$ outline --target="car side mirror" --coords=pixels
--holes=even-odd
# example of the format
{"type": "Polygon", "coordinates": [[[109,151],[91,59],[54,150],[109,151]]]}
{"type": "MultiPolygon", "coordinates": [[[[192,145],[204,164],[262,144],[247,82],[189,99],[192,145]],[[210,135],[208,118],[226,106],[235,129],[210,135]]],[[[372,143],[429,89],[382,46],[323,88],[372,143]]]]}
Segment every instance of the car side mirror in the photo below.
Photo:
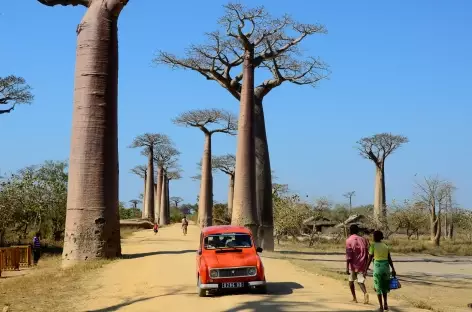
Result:
{"type": "Polygon", "coordinates": [[[260,247],[257,247],[256,250],[256,252],[260,253],[264,250],[260,247]]]}
{"type": "Polygon", "coordinates": [[[202,254],[202,250],[198,249],[200,250],[197,250],[197,254],[200,255],[202,254]]]}

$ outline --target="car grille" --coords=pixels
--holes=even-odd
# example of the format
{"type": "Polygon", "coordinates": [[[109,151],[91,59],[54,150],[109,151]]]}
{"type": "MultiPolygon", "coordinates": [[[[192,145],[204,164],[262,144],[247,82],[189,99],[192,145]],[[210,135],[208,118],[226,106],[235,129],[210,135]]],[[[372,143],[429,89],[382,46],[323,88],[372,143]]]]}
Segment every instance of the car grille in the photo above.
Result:
{"type": "Polygon", "coordinates": [[[226,269],[219,269],[219,278],[238,277],[243,277],[250,276],[249,273],[249,268],[230,268],[226,269]]]}

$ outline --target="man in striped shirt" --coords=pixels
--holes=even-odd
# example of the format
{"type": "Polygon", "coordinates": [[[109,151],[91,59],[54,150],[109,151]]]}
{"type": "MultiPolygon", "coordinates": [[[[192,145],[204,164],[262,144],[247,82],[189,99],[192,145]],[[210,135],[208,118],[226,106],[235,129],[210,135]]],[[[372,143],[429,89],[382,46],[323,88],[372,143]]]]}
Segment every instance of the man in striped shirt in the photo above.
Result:
{"type": "Polygon", "coordinates": [[[37,232],[33,239],[33,259],[34,265],[37,265],[38,262],[40,257],[40,232],[37,232]]]}

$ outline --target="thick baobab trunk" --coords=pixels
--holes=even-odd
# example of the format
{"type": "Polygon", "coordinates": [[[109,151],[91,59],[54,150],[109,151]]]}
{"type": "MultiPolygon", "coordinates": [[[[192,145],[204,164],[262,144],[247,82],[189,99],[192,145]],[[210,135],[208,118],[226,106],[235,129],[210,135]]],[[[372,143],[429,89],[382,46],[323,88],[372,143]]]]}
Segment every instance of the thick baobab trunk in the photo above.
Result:
{"type": "Polygon", "coordinates": [[[155,222],[157,222],[160,224],[159,220],[161,215],[161,202],[162,192],[163,174],[164,170],[162,166],[158,166],[157,177],[157,189],[155,203],[156,203],[155,208],[155,222]]]}
{"type": "Polygon", "coordinates": [[[146,203],[146,191],[147,179],[147,175],[145,172],[144,179],[144,183],[143,200],[143,206],[142,215],[142,219],[145,219],[146,203]]]}
{"type": "Polygon", "coordinates": [[[117,18],[125,2],[114,0],[92,1],[77,29],[77,46],[71,142],[69,166],[67,209],[63,254],[63,266],[69,266],[78,261],[99,258],[113,258],[121,255],[119,214],[118,174],[118,146],[117,107],[118,85],[118,49],[117,18]]]}
{"type": "Polygon", "coordinates": [[[235,173],[227,175],[229,176],[228,196],[228,200],[227,207],[228,205],[228,210],[227,212],[230,217],[232,216],[232,212],[234,193],[234,174],[235,173]]]}
{"type": "Polygon", "coordinates": [[[156,183],[154,183],[154,189],[153,187],[154,195],[154,208],[155,206],[154,215],[154,222],[157,223],[158,223],[159,215],[159,211],[157,209],[158,205],[159,207],[158,200],[159,202],[158,192],[158,188],[157,190],[158,184],[156,183]]]}
{"type": "Polygon", "coordinates": [[[148,163],[146,189],[146,193],[145,204],[146,202],[145,218],[152,222],[154,221],[154,176],[153,153],[153,149],[149,147],[148,156],[148,163]]]}
{"type": "Polygon", "coordinates": [[[382,226],[387,219],[386,210],[385,184],[384,166],[383,162],[376,165],[375,190],[374,197],[374,219],[378,226],[382,226]]]}
{"type": "Polygon", "coordinates": [[[237,148],[235,170],[235,181],[233,205],[232,218],[232,224],[245,226],[250,229],[255,237],[255,241],[258,242],[257,235],[258,226],[255,196],[256,179],[255,178],[255,154],[254,133],[253,129],[254,121],[254,67],[252,63],[254,52],[253,48],[245,52],[243,67],[243,81],[241,94],[237,141],[237,148]]]}
{"type": "Polygon", "coordinates": [[[171,220],[170,215],[170,193],[169,188],[170,180],[168,179],[166,179],[165,184],[166,182],[165,188],[166,194],[166,207],[167,219],[170,225],[171,220]]]}
{"type": "Polygon", "coordinates": [[[168,215],[166,209],[166,201],[167,203],[166,196],[166,185],[165,181],[167,180],[167,176],[166,172],[163,172],[163,179],[161,184],[160,207],[160,213],[159,224],[161,225],[165,225],[169,224],[168,215]]]}
{"type": "Polygon", "coordinates": [[[211,157],[212,153],[211,148],[211,134],[205,132],[205,140],[203,154],[202,158],[200,191],[198,213],[198,218],[199,224],[201,228],[212,225],[212,208],[213,204],[212,187],[212,172],[211,157]]]}
{"type": "Polygon", "coordinates": [[[267,137],[265,126],[265,121],[262,101],[255,98],[254,111],[254,126],[255,148],[256,162],[255,166],[256,170],[256,203],[258,214],[259,227],[258,232],[259,242],[259,246],[266,250],[270,251],[274,251],[274,241],[273,230],[274,232],[273,219],[272,190],[272,182],[270,161],[267,137]]]}

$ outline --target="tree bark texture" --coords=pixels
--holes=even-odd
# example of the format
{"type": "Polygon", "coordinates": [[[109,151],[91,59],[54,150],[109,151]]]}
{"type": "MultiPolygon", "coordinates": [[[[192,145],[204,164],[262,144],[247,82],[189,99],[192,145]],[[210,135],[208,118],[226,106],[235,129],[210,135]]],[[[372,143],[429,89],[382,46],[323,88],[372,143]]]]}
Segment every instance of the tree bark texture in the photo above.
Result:
{"type": "Polygon", "coordinates": [[[124,4],[115,0],[94,0],[90,5],[77,29],[77,44],[73,111],[68,186],[67,211],[62,264],[66,267],[79,261],[100,258],[112,258],[121,256],[119,213],[118,175],[119,177],[118,150],[117,100],[118,94],[118,39],[117,18],[124,4]]]}
{"type": "Polygon", "coordinates": [[[158,166],[157,170],[157,189],[155,203],[156,203],[155,208],[155,222],[159,223],[160,225],[161,208],[162,187],[163,179],[163,172],[164,170],[162,166],[158,166]]]}
{"type": "Polygon", "coordinates": [[[144,176],[144,183],[143,200],[143,204],[142,215],[142,219],[145,219],[146,203],[146,193],[147,173],[145,173],[144,176]]]}
{"type": "Polygon", "coordinates": [[[154,221],[154,170],[153,155],[153,151],[152,147],[149,148],[148,157],[147,180],[146,187],[146,194],[145,203],[146,201],[145,219],[147,219],[152,222],[154,221]]]}
{"type": "Polygon", "coordinates": [[[235,172],[235,181],[233,205],[232,218],[232,225],[238,225],[245,226],[251,230],[257,243],[257,234],[258,226],[255,190],[256,186],[255,171],[255,155],[254,132],[253,128],[254,122],[254,68],[253,64],[254,52],[253,47],[245,52],[243,67],[243,79],[240,104],[240,110],[238,126],[237,145],[235,172]]]}
{"type": "Polygon", "coordinates": [[[229,178],[228,195],[228,214],[231,218],[232,214],[232,210],[234,190],[234,174],[228,174],[229,178]]]}
{"type": "Polygon", "coordinates": [[[258,214],[259,227],[258,232],[259,242],[259,246],[265,250],[272,251],[274,250],[274,238],[273,234],[274,230],[273,215],[272,190],[272,182],[270,160],[263,107],[262,100],[255,98],[254,111],[254,129],[255,145],[256,191],[256,203],[258,214]]]}
{"type": "Polygon", "coordinates": [[[166,207],[167,219],[170,225],[171,220],[170,215],[170,196],[169,198],[170,193],[169,188],[170,184],[170,180],[168,179],[166,179],[166,184],[165,188],[166,192],[166,207]]]}
{"type": "Polygon", "coordinates": [[[198,216],[199,224],[201,228],[213,225],[212,224],[213,193],[212,189],[213,185],[212,180],[212,172],[211,157],[212,153],[211,138],[211,133],[205,133],[205,138],[203,154],[202,158],[201,175],[200,194],[199,199],[198,216]]]}
{"type": "Polygon", "coordinates": [[[162,225],[166,225],[170,223],[168,219],[168,214],[166,208],[166,201],[167,203],[166,194],[166,184],[167,176],[166,172],[163,172],[163,179],[161,185],[161,197],[160,204],[160,217],[159,224],[162,225]]]}
{"type": "Polygon", "coordinates": [[[382,162],[377,164],[376,165],[375,190],[374,193],[374,219],[378,226],[383,225],[386,220],[386,207],[385,186],[384,163],[382,162]]]}

